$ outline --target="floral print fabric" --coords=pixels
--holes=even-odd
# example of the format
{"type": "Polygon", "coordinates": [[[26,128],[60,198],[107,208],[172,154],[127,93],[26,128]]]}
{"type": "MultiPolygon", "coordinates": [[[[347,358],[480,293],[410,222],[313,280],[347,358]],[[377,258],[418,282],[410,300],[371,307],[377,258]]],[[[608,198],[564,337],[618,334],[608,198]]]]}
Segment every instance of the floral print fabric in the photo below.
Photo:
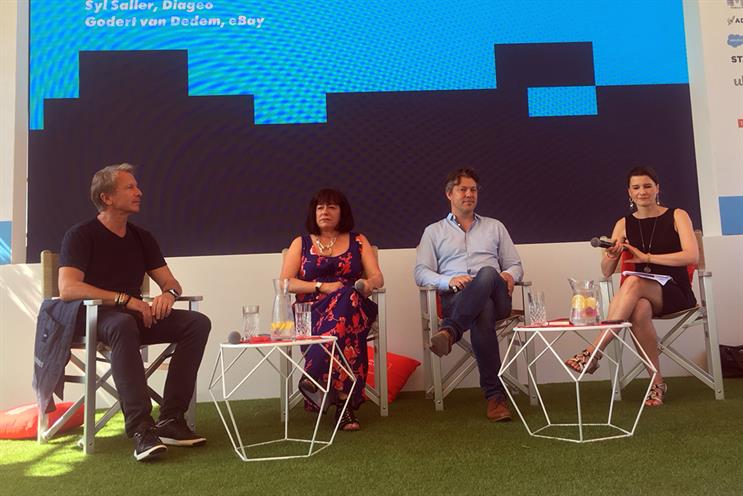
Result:
{"type": "MultiPolygon", "coordinates": [[[[361,260],[362,243],[358,234],[350,233],[349,249],[339,256],[322,256],[312,252],[312,238],[308,235],[302,237],[302,251],[299,278],[306,281],[341,282],[344,286],[329,294],[310,293],[297,295],[296,302],[312,302],[312,335],[336,335],[338,347],[348,362],[357,380],[349,403],[350,407],[357,409],[363,401],[363,393],[368,367],[366,339],[370,328],[377,316],[377,305],[354,289],[354,282],[362,277],[363,268],[361,260]]],[[[321,384],[327,384],[328,377],[329,355],[317,346],[312,346],[306,355],[305,370],[321,384]]],[[[338,392],[349,393],[353,381],[348,375],[336,367],[331,378],[331,395],[329,399],[330,403],[338,401],[338,392]]],[[[311,410],[311,405],[306,402],[304,407],[311,410]]]]}

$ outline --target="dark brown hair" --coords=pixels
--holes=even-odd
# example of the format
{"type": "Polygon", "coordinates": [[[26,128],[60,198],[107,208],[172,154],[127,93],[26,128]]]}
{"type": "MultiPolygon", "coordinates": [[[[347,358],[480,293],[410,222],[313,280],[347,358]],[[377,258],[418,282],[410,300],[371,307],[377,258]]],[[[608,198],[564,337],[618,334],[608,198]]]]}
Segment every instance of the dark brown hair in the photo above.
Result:
{"type": "Polygon", "coordinates": [[[642,166],[638,166],[631,169],[627,176],[627,184],[628,188],[632,177],[642,176],[646,176],[651,178],[656,185],[659,184],[657,172],[653,168],[649,167],[642,166]]]}
{"type": "Polygon", "coordinates": [[[475,182],[479,184],[479,177],[475,170],[468,168],[460,168],[448,174],[445,185],[445,192],[450,193],[455,185],[457,185],[461,182],[461,178],[465,177],[473,179],[475,182]]]}
{"type": "Polygon", "coordinates": [[[338,190],[328,188],[324,188],[315,193],[310,201],[305,225],[309,233],[319,235],[320,229],[316,220],[316,211],[317,205],[338,205],[340,208],[340,218],[337,230],[342,233],[350,232],[354,227],[354,220],[350,205],[344,194],[338,190]]]}

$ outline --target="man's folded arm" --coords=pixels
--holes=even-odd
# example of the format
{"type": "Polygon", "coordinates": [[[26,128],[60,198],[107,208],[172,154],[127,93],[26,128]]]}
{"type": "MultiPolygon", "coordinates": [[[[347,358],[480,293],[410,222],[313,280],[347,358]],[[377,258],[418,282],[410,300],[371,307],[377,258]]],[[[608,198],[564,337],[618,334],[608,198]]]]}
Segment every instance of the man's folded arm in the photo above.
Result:
{"type": "Polygon", "coordinates": [[[512,276],[515,282],[520,282],[523,277],[523,269],[521,259],[509,234],[505,227],[501,226],[500,233],[499,260],[502,271],[507,272],[512,276]]]}
{"type": "Polygon", "coordinates": [[[415,281],[418,286],[426,286],[431,285],[436,286],[439,291],[448,291],[451,277],[437,273],[438,263],[433,245],[428,229],[424,233],[417,249],[416,264],[414,271],[415,281]]]}

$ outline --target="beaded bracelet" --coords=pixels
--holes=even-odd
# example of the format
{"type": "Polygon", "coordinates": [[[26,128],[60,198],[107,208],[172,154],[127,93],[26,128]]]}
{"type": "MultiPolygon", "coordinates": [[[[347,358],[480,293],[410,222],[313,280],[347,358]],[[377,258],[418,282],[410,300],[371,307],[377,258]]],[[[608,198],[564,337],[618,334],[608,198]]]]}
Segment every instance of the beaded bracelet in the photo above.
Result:
{"type": "Polygon", "coordinates": [[[114,300],[114,305],[117,306],[124,306],[128,303],[131,298],[131,296],[126,293],[122,292],[116,292],[116,294],[114,300]]]}

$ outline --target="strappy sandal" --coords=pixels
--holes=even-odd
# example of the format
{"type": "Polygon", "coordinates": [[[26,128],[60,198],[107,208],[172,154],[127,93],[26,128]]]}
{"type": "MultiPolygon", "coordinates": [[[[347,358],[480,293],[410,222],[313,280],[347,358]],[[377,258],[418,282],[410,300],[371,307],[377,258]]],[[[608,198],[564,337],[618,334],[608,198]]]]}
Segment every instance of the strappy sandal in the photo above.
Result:
{"type": "Polygon", "coordinates": [[[648,395],[645,400],[645,405],[649,407],[657,407],[663,405],[663,400],[668,388],[666,383],[659,383],[652,386],[648,395]]]}
{"type": "MultiPolygon", "coordinates": [[[[323,400],[323,392],[316,386],[314,382],[306,377],[303,377],[298,384],[298,390],[316,411],[320,411],[323,400]]],[[[323,413],[325,413],[329,406],[327,400],[324,406],[323,413]]]]}
{"type": "Polygon", "coordinates": [[[578,372],[583,372],[584,368],[587,374],[593,374],[600,366],[599,360],[603,357],[602,353],[599,350],[593,360],[591,360],[592,352],[586,349],[563,362],[569,367],[578,372]]]}
{"type": "Polygon", "coordinates": [[[360,425],[359,421],[355,415],[354,411],[349,407],[344,410],[343,406],[345,403],[339,403],[336,408],[336,412],[335,417],[337,423],[340,417],[339,429],[345,431],[356,431],[360,430],[360,425]]]}

